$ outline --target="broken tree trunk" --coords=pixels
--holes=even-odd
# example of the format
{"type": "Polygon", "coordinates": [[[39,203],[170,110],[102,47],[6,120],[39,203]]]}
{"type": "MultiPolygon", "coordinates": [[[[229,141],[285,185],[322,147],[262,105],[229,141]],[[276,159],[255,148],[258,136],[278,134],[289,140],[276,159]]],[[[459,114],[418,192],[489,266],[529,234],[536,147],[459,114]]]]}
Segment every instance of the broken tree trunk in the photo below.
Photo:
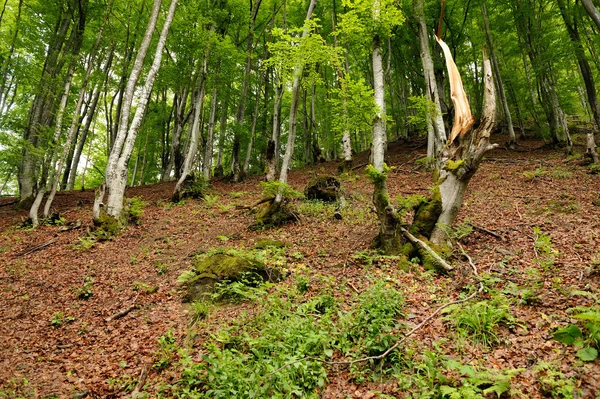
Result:
{"type": "MultiPolygon", "coordinates": [[[[465,124],[466,118],[461,118],[457,111],[452,134],[443,151],[440,166],[438,170],[439,177],[435,191],[439,190],[439,201],[441,201],[441,212],[438,217],[430,239],[436,245],[445,245],[447,238],[444,226],[452,226],[462,205],[468,183],[477,170],[486,152],[499,146],[489,142],[490,135],[496,124],[496,104],[495,89],[490,61],[484,47],[483,58],[484,98],[483,113],[478,128],[472,133],[469,124],[465,124]]],[[[464,92],[460,78],[449,49],[443,41],[438,40],[445,54],[448,71],[451,80],[452,99],[457,110],[465,111],[465,115],[470,115],[470,108],[467,98],[457,93],[464,92]]]]}

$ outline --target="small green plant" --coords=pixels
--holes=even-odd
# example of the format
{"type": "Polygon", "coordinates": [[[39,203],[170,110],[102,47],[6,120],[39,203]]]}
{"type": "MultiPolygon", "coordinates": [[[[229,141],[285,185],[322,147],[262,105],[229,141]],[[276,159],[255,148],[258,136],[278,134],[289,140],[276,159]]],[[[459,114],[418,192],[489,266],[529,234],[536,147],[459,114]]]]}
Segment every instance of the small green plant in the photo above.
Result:
{"type": "Polygon", "coordinates": [[[473,231],[473,227],[469,220],[453,228],[442,223],[436,223],[440,228],[446,235],[449,239],[456,241],[460,241],[470,235],[473,231]]]}
{"type": "Polygon", "coordinates": [[[538,178],[547,174],[547,171],[542,168],[544,167],[541,167],[537,168],[533,171],[527,171],[523,172],[523,176],[532,183],[536,178],[538,178]]]}
{"type": "Polygon", "coordinates": [[[114,390],[125,393],[133,391],[138,382],[138,380],[126,374],[121,378],[109,378],[108,383],[109,387],[114,390]]]}
{"type": "Polygon", "coordinates": [[[160,372],[168,368],[172,363],[177,349],[175,337],[173,335],[173,330],[168,330],[166,333],[158,338],[158,350],[154,353],[158,356],[158,360],[154,362],[153,366],[155,367],[158,372],[160,372]]]}
{"type": "Polygon", "coordinates": [[[579,396],[579,391],[576,386],[576,382],[573,378],[569,378],[559,371],[555,365],[547,362],[539,362],[534,368],[534,372],[540,384],[542,391],[545,395],[555,399],[571,398],[573,399],[579,396]]]}
{"type": "Polygon", "coordinates": [[[568,179],[572,177],[572,172],[563,168],[559,167],[554,169],[551,173],[551,177],[557,179],[568,179]]]}
{"type": "Polygon", "coordinates": [[[140,197],[132,197],[127,200],[127,205],[125,210],[126,212],[127,222],[138,225],[140,222],[141,217],[143,213],[143,207],[148,204],[140,197]]]}
{"type": "Polygon", "coordinates": [[[162,263],[158,265],[157,264],[155,271],[156,269],[156,273],[160,276],[162,276],[168,273],[169,268],[167,264],[163,263],[162,263]]]}
{"type": "Polygon", "coordinates": [[[158,291],[158,286],[156,286],[143,282],[139,281],[135,281],[133,284],[133,290],[135,291],[139,291],[146,294],[150,294],[154,293],[158,291]]]}
{"type": "Polygon", "coordinates": [[[593,175],[600,174],[600,164],[596,163],[595,163],[588,165],[588,170],[590,174],[595,174],[593,175]]]}
{"type": "Polygon", "coordinates": [[[230,192],[229,195],[231,198],[236,199],[241,197],[247,194],[247,192],[245,191],[238,191],[236,192],[230,192]]]}
{"type": "Polygon", "coordinates": [[[220,196],[216,194],[210,195],[212,194],[205,194],[203,200],[205,203],[209,208],[212,207],[219,201],[220,197],[220,196]]]}
{"type": "Polygon", "coordinates": [[[299,293],[303,295],[307,293],[309,291],[310,287],[310,280],[308,277],[304,276],[299,276],[296,282],[296,287],[299,293]]]}
{"type": "Polygon", "coordinates": [[[207,302],[195,300],[190,306],[190,325],[194,325],[198,322],[207,318],[209,314],[210,308],[209,304],[207,302]]]}
{"type": "MultiPolygon", "coordinates": [[[[385,282],[378,282],[361,295],[355,310],[348,315],[344,322],[345,338],[340,344],[340,350],[358,357],[378,355],[386,351],[396,340],[395,333],[404,326],[398,320],[402,314],[402,309],[404,305],[404,298],[400,292],[391,287],[387,286],[385,282]]],[[[393,364],[399,360],[398,353],[393,353],[385,360],[393,364]]]]}
{"type": "Polygon", "coordinates": [[[93,296],[93,285],[92,287],[93,280],[90,276],[86,276],[85,281],[82,287],[78,288],[76,293],[78,298],[86,300],[93,296]]]}
{"type": "Polygon", "coordinates": [[[82,251],[86,251],[90,249],[95,246],[96,238],[93,236],[87,235],[82,237],[78,237],[78,243],[77,245],[73,245],[74,248],[79,250],[82,251]]]}
{"type": "Polygon", "coordinates": [[[50,324],[54,327],[58,327],[62,325],[64,323],[69,323],[74,321],[75,319],[71,316],[65,316],[63,312],[55,312],[52,317],[50,321],[50,324]]]}
{"type": "Polygon", "coordinates": [[[215,291],[211,296],[214,301],[226,301],[236,303],[247,301],[252,301],[256,300],[267,293],[266,288],[270,283],[264,283],[263,279],[255,273],[250,272],[245,274],[237,281],[229,281],[225,280],[217,283],[215,286],[215,291]]]}
{"type": "Polygon", "coordinates": [[[554,265],[556,255],[557,251],[553,249],[551,238],[549,235],[542,233],[539,227],[533,227],[534,237],[534,241],[535,263],[542,267],[543,271],[548,271],[548,269],[554,265]]]}
{"type": "Polygon", "coordinates": [[[327,203],[319,200],[307,200],[299,204],[298,209],[301,214],[307,217],[318,217],[324,219],[330,219],[333,215],[335,209],[335,205],[331,203],[327,203]]]}
{"type": "Polygon", "coordinates": [[[575,324],[571,324],[554,332],[553,336],[555,340],[569,345],[573,345],[577,348],[581,348],[577,352],[577,356],[582,360],[587,362],[594,361],[598,356],[598,348],[600,348],[600,308],[576,308],[578,311],[574,318],[581,320],[585,323],[581,328],[575,324]]]}
{"type": "Polygon", "coordinates": [[[448,307],[446,319],[455,325],[459,335],[470,339],[485,346],[492,346],[500,342],[500,338],[497,333],[498,326],[502,323],[509,324],[514,324],[514,320],[510,313],[508,304],[504,301],[497,299],[493,300],[486,300],[471,304],[459,304],[448,307]]]}

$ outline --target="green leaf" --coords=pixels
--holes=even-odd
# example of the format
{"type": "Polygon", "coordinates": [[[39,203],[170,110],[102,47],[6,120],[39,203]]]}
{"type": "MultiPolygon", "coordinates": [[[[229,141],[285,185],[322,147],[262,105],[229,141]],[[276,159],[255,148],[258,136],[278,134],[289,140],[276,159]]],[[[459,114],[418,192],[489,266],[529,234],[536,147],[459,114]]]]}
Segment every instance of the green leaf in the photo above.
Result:
{"type": "Polygon", "coordinates": [[[333,354],[333,350],[329,349],[325,349],[324,352],[325,356],[329,358],[331,358],[333,354]]]}
{"type": "Polygon", "coordinates": [[[456,388],[445,385],[441,386],[440,387],[440,392],[442,395],[442,397],[445,396],[451,395],[457,391],[457,389],[456,388]]]}
{"type": "Polygon", "coordinates": [[[580,329],[575,325],[571,324],[564,328],[558,330],[553,334],[553,338],[558,341],[570,345],[574,344],[577,339],[582,337],[582,333],[580,329]]]}
{"type": "Polygon", "coordinates": [[[594,361],[598,356],[598,352],[595,348],[591,347],[587,347],[582,349],[577,352],[577,356],[582,360],[588,362],[594,361]]]}
{"type": "Polygon", "coordinates": [[[482,391],[485,395],[486,394],[493,392],[497,395],[498,398],[504,393],[509,391],[510,387],[510,381],[508,380],[500,380],[502,381],[497,381],[495,384],[488,388],[482,391]]]}

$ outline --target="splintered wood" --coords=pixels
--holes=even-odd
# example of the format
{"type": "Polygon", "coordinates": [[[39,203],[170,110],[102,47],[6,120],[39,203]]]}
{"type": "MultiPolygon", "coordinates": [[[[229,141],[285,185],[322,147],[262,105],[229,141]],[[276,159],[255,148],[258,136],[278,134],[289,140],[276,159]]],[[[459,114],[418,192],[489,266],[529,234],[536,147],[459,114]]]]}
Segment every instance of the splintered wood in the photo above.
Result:
{"type": "Polygon", "coordinates": [[[454,123],[448,143],[452,143],[457,136],[466,134],[471,128],[474,122],[467,96],[463,86],[460,74],[456,65],[453,60],[452,55],[450,50],[444,41],[435,37],[444,52],[449,78],[452,102],[453,102],[455,110],[454,123]]]}

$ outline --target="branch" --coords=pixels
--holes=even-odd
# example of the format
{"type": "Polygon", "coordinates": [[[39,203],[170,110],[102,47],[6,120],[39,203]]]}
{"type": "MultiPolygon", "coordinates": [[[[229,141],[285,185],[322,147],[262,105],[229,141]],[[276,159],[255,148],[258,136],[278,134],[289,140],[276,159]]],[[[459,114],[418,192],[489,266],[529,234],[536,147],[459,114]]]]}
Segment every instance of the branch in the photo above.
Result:
{"type": "Polygon", "coordinates": [[[453,270],[453,267],[446,262],[442,257],[429,246],[426,243],[412,235],[408,230],[403,227],[399,227],[405,237],[414,245],[421,249],[425,251],[436,260],[436,261],[442,268],[448,272],[453,270]]]}

